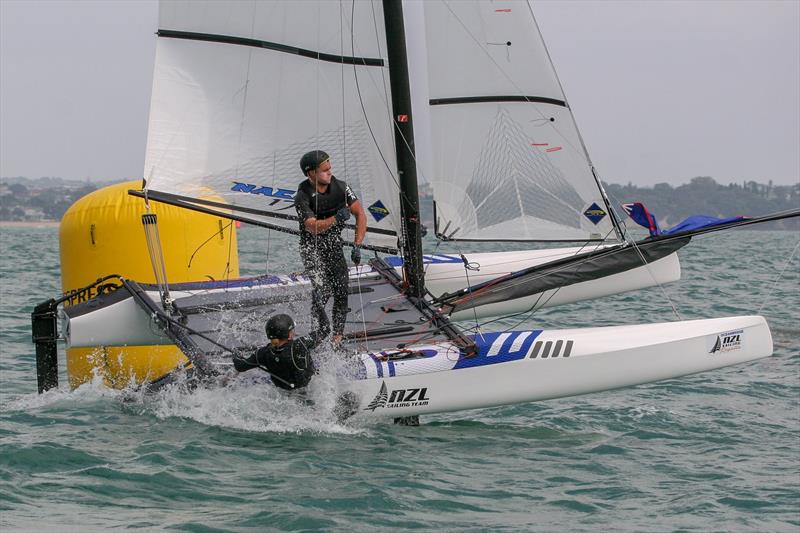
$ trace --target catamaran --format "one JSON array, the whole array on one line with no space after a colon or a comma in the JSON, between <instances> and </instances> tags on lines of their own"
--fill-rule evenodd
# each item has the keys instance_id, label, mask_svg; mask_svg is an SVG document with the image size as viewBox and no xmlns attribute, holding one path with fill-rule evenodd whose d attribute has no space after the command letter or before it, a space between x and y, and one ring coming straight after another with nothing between
<instances>
[{"instance_id":1,"label":"catamaran","mask_svg":"<svg viewBox=\"0 0 800 533\"><path fill-rule=\"evenodd\" d=\"M615 213L585 147L527 1L435 1L405 4L400 1L184 2L162 0L143 186L130 193L148 202L160 202L294 234L299 224L293 208L300 154L312 149L325 150L366 207L369 220L365 248L376 252L368 264L350 268L350 316L343 344L353 361L341 384L358 415L399 417L569 396L667 379L766 357L773 353L770 332L764 317L748 316L584 329L471 332L460 327L455 320L516 313L667 283L681 277L676 252L697 234L799 214L711 222L633 242ZM156 216L142 217L158 283L147 285L113 274L93 285L113 286L86 302L59 309L60 299L47 300L33 312L40 391L54 385L55 338L62 336L70 347L175 344L189 362L150 382L161 383L187 368L202 376L214 376L233 354L263 344L263 320L278 311L301 317L309 310L310 282L302 273L170 284L161 253ZM433 188L435 237L443 241L568 242L571 247L487 253L422 254L417 177L419 168ZM415 128L429 132L430 142L415 143ZM430 169L419 163L416 149L429 155ZM58 313L65 319L59 335L56 323Z\"/></svg>"}]
</instances>

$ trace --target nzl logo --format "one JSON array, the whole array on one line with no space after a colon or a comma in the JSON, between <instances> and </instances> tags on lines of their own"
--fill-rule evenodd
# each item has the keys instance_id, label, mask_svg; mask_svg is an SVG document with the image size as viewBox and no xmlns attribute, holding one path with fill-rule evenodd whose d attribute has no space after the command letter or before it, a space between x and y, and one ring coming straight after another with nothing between
<instances>
[{"instance_id":1,"label":"nzl logo","mask_svg":"<svg viewBox=\"0 0 800 533\"><path fill-rule=\"evenodd\" d=\"M233 182L233 186L230 191L237 192L248 193L258 195L262 195L274 198L276 199L274 203L281 200L289 201L293 201L296 191L293 190L254 185L241 182Z\"/></svg>"},{"instance_id":2,"label":"nzl logo","mask_svg":"<svg viewBox=\"0 0 800 533\"><path fill-rule=\"evenodd\" d=\"M713 346L709 352L711 354L728 352L741 349L742 343L743 330L736 330L719 334L716 339Z\"/></svg>"},{"instance_id":3,"label":"nzl logo","mask_svg":"<svg viewBox=\"0 0 800 533\"><path fill-rule=\"evenodd\" d=\"M368 410L375 411L378 407L389 408L423 406L428 404L430 400L427 396L427 388L394 389L389 393L385 383L386 382L382 382L381 388L376 396L367 406L364 410Z\"/></svg>"}]
</instances>

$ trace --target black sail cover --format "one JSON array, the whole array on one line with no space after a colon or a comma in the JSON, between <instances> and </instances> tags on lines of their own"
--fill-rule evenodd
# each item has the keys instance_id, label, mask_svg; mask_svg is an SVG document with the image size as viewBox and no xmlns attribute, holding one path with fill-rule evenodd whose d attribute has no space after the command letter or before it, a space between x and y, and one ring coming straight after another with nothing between
<instances>
[{"instance_id":1,"label":"black sail cover","mask_svg":"<svg viewBox=\"0 0 800 533\"><path fill-rule=\"evenodd\" d=\"M691 240L691 235L681 238L646 240L632 245L627 243L581 254L518 271L456 292L444 294L434 301L447 313L466 310L485 305L524 297L550 290L600 278L630 270L663 258L683 247Z\"/></svg>"}]
</instances>

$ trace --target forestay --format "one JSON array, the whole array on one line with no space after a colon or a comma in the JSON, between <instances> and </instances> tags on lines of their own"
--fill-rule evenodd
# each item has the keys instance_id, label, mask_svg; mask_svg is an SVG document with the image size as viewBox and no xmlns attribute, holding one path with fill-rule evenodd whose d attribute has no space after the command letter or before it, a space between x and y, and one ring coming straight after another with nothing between
<instances>
[{"instance_id":1,"label":"forestay","mask_svg":"<svg viewBox=\"0 0 800 533\"><path fill-rule=\"evenodd\" d=\"M223 1L161 1L158 39L144 174L149 197L211 210L290 230L299 229L292 200L303 177L298 165L301 154L319 148L331 154L334 175L347 181L362 201L369 222L366 244L396 248L399 213L391 119L383 17L380 3L312 1L295 2Z\"/></svg>"},{"instance_id":2,"label":"forestay","mask_svg":"<svg viewBox=\"0 0 800 533\"><path fill-rule=\"evenodd\" d=\"M437 235L441 238L472 240L579 241L617 238L616 225L589 159L528 3L524 1L462 1L425 2L425 11L433 162L433 174L429 176L434 192Z\"/></svg>"}]
</instances>

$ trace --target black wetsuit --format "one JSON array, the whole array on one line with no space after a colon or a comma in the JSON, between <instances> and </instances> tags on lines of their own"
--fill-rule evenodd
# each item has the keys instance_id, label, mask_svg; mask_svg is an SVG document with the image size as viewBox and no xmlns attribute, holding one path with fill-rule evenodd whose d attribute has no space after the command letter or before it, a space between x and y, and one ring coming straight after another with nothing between
<instances>
[{"instance_id":1,"label":"black wetsuit","mask_svg":"<svg viewBox=\"0 0 800 533\"><path fill-rule=\"evenodd\" d=\"M278 387L289 390L296 390L307 386L316 371L310 351L317 347L325 335L314 332L306 336L291 340L282 346L276 348L271 345L264 346L248 357L234 356L233 361L236 371L243 372L255 368L261 368L267 370L271 375L272 382Z\"/></svg>"},{"instance_id":2,"label":"black wetsuit","mask_svg":"<svg viewBox=\"0 0 800 533\"><path fill-rule=\"evenodd\" d=\"M315 235L306 229L305 221L310 218L324 219L335 215L341 209L352 205L358 199L345 182L332 177L326 192L318 193L314 185L308 180L302 182L295 197L295 207L300 218L300 252L306 271L313 284L312 312L320 330L328 330L329 324L325 308L328 299L333 295L333 333L338 336L343 333L348 307L348 294L349 280L348 267L343 251L343 243L341 238L342 224L337 223L325 232Z\"/></svg>"}]
</instances>

